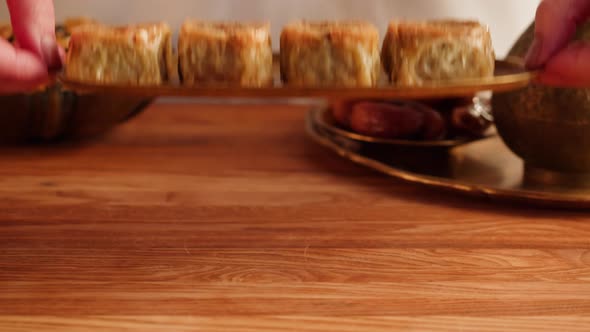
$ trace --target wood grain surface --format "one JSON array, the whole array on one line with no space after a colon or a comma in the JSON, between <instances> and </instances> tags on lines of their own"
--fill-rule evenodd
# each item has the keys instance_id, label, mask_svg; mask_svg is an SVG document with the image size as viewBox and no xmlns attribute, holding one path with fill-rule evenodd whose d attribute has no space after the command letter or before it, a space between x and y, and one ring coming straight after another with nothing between
<instances>
[{"instance_id":1,"label":"wood grain surface","mask_svg":"<svg viewBox=\"0 0 590 332\"><path fill-rule=\"evenodd\" d=\"M587 214L499 204L433 191L396 181L347 163L310 142L303 134L304 107L268 105L229 106L161 104L103 138L81 144L0 148L0 331L8 331L382 331L588 331L590 327L590 219Z\"/></svg>"}]
</instances>

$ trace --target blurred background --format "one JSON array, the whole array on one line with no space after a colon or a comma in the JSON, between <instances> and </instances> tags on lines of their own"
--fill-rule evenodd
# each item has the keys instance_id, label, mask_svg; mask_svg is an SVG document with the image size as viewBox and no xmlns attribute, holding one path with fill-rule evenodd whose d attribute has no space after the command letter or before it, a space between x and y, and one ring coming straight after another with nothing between
<instances>
[{"instance_id":1,"label":"blurred background","mask_svg":"<svg viewBox=\"0 0 590 332\"><path fill-rule=\"evenodd\" d=\"M176 29L185 18L224 20L269 20L273 25L274 47L278 49L278 36L283 25L290 20L299 19L364 19L375 23L384 32L387 26L387 22L393 18L423 19L428 18L463 18L476 19L490 26L494 39L494 45L499 56L503 56L515 40L533 19L538 0L320 0L133 0L55 0L56 12L58 20L71 16L90 16L106 23L121 24L145 21L167 21ZM0 21L7 21L9 17L4 1L0 1Z\"/></svg>"}]
</instances>

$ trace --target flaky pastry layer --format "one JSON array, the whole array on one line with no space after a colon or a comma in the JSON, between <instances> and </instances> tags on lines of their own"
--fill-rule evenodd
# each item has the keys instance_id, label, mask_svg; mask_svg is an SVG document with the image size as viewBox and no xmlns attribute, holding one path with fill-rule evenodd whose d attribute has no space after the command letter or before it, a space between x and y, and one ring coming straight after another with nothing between
<instances>
[{"instance_id":1,"label":"flaky pastry layer","mask_svg":"<svg viewBox=\"0 0 590 332\"><path fill-rule=\"evenodd\" d=\"M427 83L446 81L453 79L464 79L490 77L494 75L495 63L495 55L489 30L478 22L465 21L441 20L426 22L391 22L382 49L382 59L385 69L393 82L402 85L421 85Z\"/></svg>"},{"instance_id":2,"label":"flaky pastry layer","mask_svg":"<svg viewBox=\"0 0 590 332\"><path fill-rule=\"evenodd\" d=\"M203 84L228 84L249 87L258 87L271 85L273 81L273 56L271 43L270 24L256 23L228 23L222 22L214 23L195 21L186 21L181 28L178 45L179 63L181 78L184 84L188 85Z\"/></svg>"},{"instance_id":3,"label":"flaky pastry layer","mask_svg":"<svg viewBox=\"0 0 590 332\"><path fill-rule=\"evenodd\" d=\"M376 27L366 22L313 22L299 21L287 25L283 30L281 36L281 74L283 81L290 85L303 86L334 86L357 87L371 87L377 84L381 68L379 53L379 34Z\"/></svg>"},{"instance_id":4,"label":"flaky pastry layer","mask_svg":"<svg viewBox=\"0 0 590 332\"><path fill-rule=\"evenodd\" d=\"M172 37L171 30L167 24L161 23L159 24L146 24L123 27L112 27L94 24L79 26L72 31L67 57L66 74L68 79L84 82L112 84L151 85L158 85L166 82L173 76Z\"/></svg>"}]
</instances>

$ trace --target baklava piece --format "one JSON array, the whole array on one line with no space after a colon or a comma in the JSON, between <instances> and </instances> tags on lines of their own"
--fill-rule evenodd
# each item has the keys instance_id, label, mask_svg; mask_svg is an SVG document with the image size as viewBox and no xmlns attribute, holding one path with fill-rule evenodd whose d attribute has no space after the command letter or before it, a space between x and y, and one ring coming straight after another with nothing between
<instances>
[{"instance_id":1,"label":"baklava piece","mask_svg":"<svg viewBox=\"0 0 590 332\"><path fill-rule=\"evenodd\" d=\"M79 27L91 25L98 25L101 23L91 18L82 16L80 17L71 17L64 20L63 25L65 29L71 33L73 30Z\"/></svg>"},{"instance_id":2,"label":"baklava piece","mask_svg":"<svg viewBox=\"0 0 590 332\"><path fill-rule=\"evenodd\" d=\"M441 20L428 22L391 22L384 43L382 51L382 62L392 82L404 86L418 86L427 83L446 81L457 79L466 79L490 77L494 75L495 59L491 36L488 28L477 22Z\"/></svg>"},{"instance_id":3,"label":"baklava piece","mask_svg":"<svg viewBox=\"0 0 590 332\"><path fill-rule=\"evenodd\" d=\"M100 25L86 25L80 26L73 30L70 41L66 67L66 77L71 80L89 83L143 85L158 85L168 82L173 75L172 38L170 26L163 24L148 24L123 27L111 27Z\"/></svg>"},{"instance_id":4,"label":"baklava piece","mask_svg":"<svg viewBox=\"0 0 590 332\"><path fill-rule=\"evenodd\" d=\"M56 27L56 36L58 44L64 48L67 51L69 45L69 41L73 30L79 27L89 25L96 25L100 23L90 18L84 17L74 17L72 18L68 18L61 24Z\"/></svg>"},{"instance_id":5,"label":"baklava piece","mask_svg":"<svg viewBox=\"0 0 590 332\"><path fill-rule=\"evenodd\" d=\"M1 24L0 22L0 39L3 39L8 41L12 41L13 37L13 33L11 25L7 24Z\"/></svg>"},{"instance_id":6,"label":"baklava piece","mask_svg":"<svg viewBox=\"0 0 590 332\"><path fill-rule=\"evenodd\" d=\"M244 87L259 87L273 85L273 55L271 43L270 24L212 23L193 21L188 21L183 24L180 32L178 44L179 68L180 76L183 84L188 85L226 84Z\"/></svg>"},{"instance_id":7,"label":"baklava piece","mask_svg":"<svg viewBox=\"0 0 590 332\"><path fill-rule=\"evenodd\" d=\"M301 21L287 25L283 30L281 36L281 75L284 82L290 85L315 87L320 86L371 87L377 84L381 70L379 48L379 33L376 27L368 23L362 22L309 22Z\"/></svg>"}]
</instances>

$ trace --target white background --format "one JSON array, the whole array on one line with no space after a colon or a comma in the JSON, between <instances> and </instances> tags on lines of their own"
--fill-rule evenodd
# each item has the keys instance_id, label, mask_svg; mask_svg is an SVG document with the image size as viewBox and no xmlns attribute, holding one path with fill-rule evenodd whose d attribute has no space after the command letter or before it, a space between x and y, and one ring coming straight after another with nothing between
<instances>
[{"instance_id":1,"label":"white background","mask_svg":"<svg viewBox=\"0 0 590 332\"><path fill-rule=\"evenodd\" d=\"M494 39L494 45L499 56L504 55L515 40L533 19L538 0L55 0L57 20L70 16L82 15L91 16L107 23L120 24L145 21L167 21L176 29L185 18L213 19L218 20L267 20L272 23L275 49L278 44L277 37L283 24L294 19L363 19L376 23L384 33L388 21L394 18L469 18L476 19L490 26ZM0 0L0 20L8 21L8 14L4 1Z\"/></svg>"}]
</instances>

